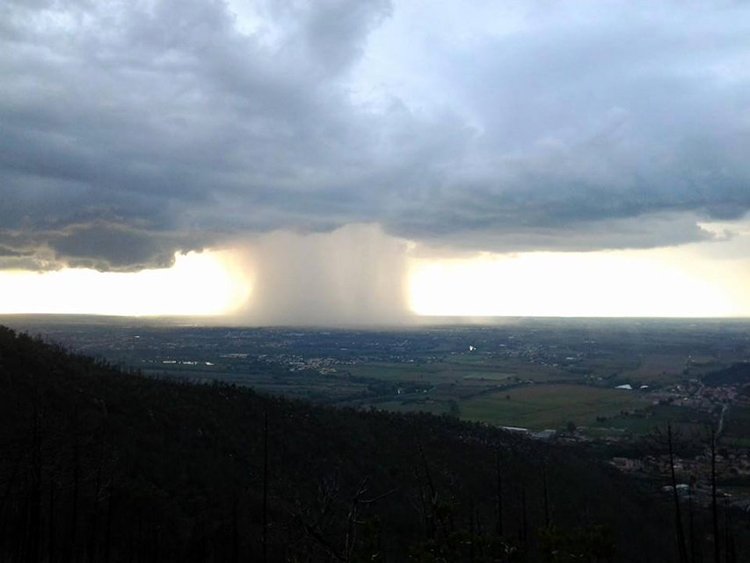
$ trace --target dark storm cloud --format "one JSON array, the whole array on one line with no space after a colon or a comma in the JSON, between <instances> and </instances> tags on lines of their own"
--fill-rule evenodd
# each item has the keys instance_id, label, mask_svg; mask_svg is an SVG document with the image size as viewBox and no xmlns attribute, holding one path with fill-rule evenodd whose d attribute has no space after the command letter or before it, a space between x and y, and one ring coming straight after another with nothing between
<instances>
[{"instance_id":1,"label":"dark storm cloud","mask_svg":"<svg viewBox=\"0 0 750 563\"><path fill-rule=\"evenodd\" d=\"M23 256L23 253L4 246L0 245L0 257L8 257L15 258Z\"/></svg>"},{"instance_id":2,"label":"dark storm cloud","mask_svg":"<svg viewBox=\"0 0 750 563\"><path fill-rule=\"evenodd\" d=\"M402 5L382 1L260 2L249 25L232 13L232 3L204 0L135 2L5 2L0 9L0 267L52 268L67 264L117 270L170 265L174 251L196 249L246 234L277 230L328 231L350 223L379 223L389 233L427 242L488 250L581 249L661 246L711 238L698 222L742 217L750 207L750 80L750 10L730 3L670 4L660 9L649 3L568 3L564 8L530 2L517 29L494 31L467 21L467 40L457 41L431 25L430 13L413 23L399 21ZM389 26L405 30L389 49L377 48L377 34ZM383 91L374 101L357 94L385 76Z\"/></svg>"},{"instance_id":3,"label":"dark storm cloud","mask_svg":"<svg viewBox=\"0 0 750 563\"><path fill-rule=\"evenodd\" d=\"M136 270L150 266L167 267L173 264L174 258L172 249L179 244L170 239L169 235L134 229L120 225L114 225L100 222L88 225L76 225L61 232L48 235L49 245L57 256L72 266L95 268L101 270Z\"/></svg>"}]
</instances>

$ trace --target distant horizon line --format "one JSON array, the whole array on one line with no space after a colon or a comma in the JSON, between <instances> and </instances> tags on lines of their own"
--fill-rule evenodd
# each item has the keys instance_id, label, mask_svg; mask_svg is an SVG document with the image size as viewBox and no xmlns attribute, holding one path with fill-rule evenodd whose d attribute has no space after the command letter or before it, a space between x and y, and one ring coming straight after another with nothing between
<instances>
[{"instance_id":1,"label":"distant horizon line","mask_svg":"<svg viewBox=\"0 0 750 563\"><path fill-rule=\"evenodd\" d=\"M516 316L506 315L479 316L469 315L414 315L402 321L382 322L340 322L336 323L322 322L266 322L252 323L248 320L235 320L231 317L219 316L177 315L127 315L80 313L0 313L0 323L5 319L47 320L61 322L68 320L80 322L90 321L105 322L109 320L117 322L136 321L214 327L249 328L327 329L410 328L425 328L441 326L463 326L500 324L504 322L511 322L541 320L554 321L678 321L687 322L750 322L750 316L603 316L539 315Z\"/></svg>"}]
</instances>

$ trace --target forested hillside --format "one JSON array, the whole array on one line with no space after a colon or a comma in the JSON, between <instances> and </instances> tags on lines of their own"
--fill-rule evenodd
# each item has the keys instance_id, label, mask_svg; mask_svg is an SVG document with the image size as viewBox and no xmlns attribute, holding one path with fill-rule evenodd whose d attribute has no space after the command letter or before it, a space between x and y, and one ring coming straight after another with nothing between
<instances>
[{"instance_id":1,"label":"forested hillside","mask_svg":"<svg viewBox=\"0 0 750 563\"><path fill-rule=\"evenodd\" d=\"M550 446L498 430L445 417L333 409L259 395L247 389L221 385L182 384L118 371L104 364L0 327L0 559L7 561L203 562L272 561L676 561L674 526L666 499L642 494L638 485L576 449Z\"/></svg>"}]
</instances>

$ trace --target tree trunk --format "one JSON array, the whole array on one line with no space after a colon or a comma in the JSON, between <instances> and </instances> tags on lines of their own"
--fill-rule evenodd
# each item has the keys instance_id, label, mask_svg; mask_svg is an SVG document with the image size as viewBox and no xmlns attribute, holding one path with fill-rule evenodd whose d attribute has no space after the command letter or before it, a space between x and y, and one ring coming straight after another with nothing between
<instances>
[{"instance_id":1,"label":"tree trunk","mask_svg":"<svg viewBox=\"0 0 750 563\"><path fill-rule=\"evenodd\" d=\"M496 512L497 516L496 525L496 534L501 537L504 535L503 522L503 506L502 483L502 479L500 459L500 450L498 446L496 450Z\"/></svg>"},{"instance_id":2,"label":"tree trunk","mask_svg":"<svg viewBox=\"0 0 750 563\"><path fill-rule=\"evenodd\" d=\"M267 536L268 520L268 493L269 465L268 461L269 457L268 452L268 414L266 410L264 414L264 450L263 473L263 491L262 514L262 559L264 563L268 563L268 555L267 546L268 540Z\"/></svg>"},{"instance_id":3,"label":"tree trunk","mask_svg":"<svg viewBox=\"0 0 750 563\"><path fill-rule=\"evenodd\" d=\"M668 447L670 468L671 480L675 513L675 521L679 559L680 563L687 563L687 553L685 545L684 530L683 531L680 504L677 488L676 475L674 465L674 460L672 436L671 424L667 424L668 438Z\"/></svg>"},{"instance_id":4,"label":"tree trunk","mask_svg":"<svg viewBox=\"0 0 750 563\"><path fill-rule=\"evenodd\" d=\"M719 540L719 531L718 512L717 501L716 478L716 429L712 427L711 430L711 440L710 444L711 448L711 478L712 500L712 521L714 545L714 563L720 563L721 557L721 552Z\"/></svg>"},{"instance_id":5,"label":"tree trunk","mask_svg":"<svg viewBox=\"0 0 750 563\"><path fill-rule=\"evenodd\" d=\"M545 527L549 528L551 523L549 502L548 487L546 466L546 462L542 465L543 489L544 514L545 520Z\"/></svg>"}]
</instances>

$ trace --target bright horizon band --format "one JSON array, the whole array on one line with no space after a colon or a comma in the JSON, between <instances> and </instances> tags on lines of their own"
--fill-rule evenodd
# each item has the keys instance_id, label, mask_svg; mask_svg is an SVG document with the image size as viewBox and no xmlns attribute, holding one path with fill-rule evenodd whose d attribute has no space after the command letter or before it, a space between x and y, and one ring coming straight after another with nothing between
<instances>
[{"instance_id":1,"label":"bright horizon band","mask_svg":"<svg viewBox=\"0 0 750 563\"><path fill-rule=\"evenodd\" d=\"M402 322L414 316L496 316L737 317L750 316L750 298L745 290L750 282L748 263L740 258L714 259L706 255L701 244L688 247L645 250L578 253L542 252L507 254L482 253L458 258L427 258L407 248L398 260L389 259L388 265L400 264L400 269L381 273L385 276L400 276L392 286L401 288L402 296L378 293L376 298L390 303L403 312ZM72 268L49 272L0 271L0 313L64 313L148 316L235 316L252 324L259 297L253 290L254 278L263 265L243 259L244 248L178 255L172 268L128 273L99 272ZM266 290L303 292L296 304L321 298L320 291L339 292L338 299L350 304L356 313L357 300L369 296L369 278L353 285L335 284L337 265L319 265L333 282L324 290L306 287L305 277L288 275L290 287L271 287ZM338 322L336 316L318 319L323 324ZM273 315L262 318L263 323L274 323ZM725 242L704 244L720 249Z\"/></svg>"}]
</instances>

